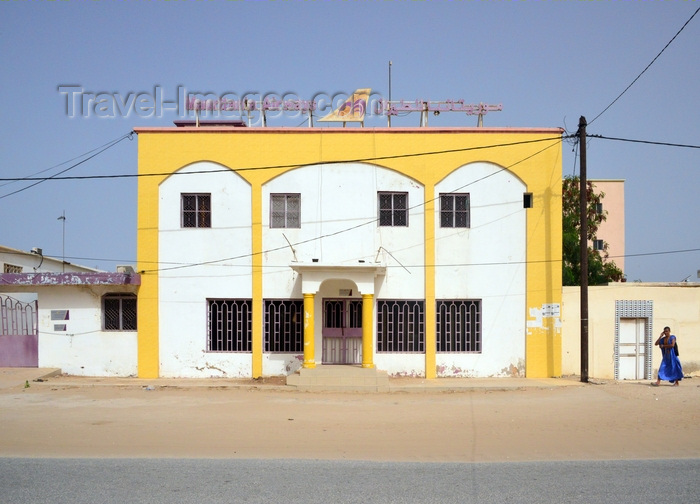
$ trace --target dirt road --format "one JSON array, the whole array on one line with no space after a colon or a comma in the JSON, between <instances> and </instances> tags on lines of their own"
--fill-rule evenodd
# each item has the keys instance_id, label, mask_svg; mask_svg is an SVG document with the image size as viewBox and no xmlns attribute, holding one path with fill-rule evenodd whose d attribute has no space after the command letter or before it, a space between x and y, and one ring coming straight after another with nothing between
<instances>
[{"instance_id":1,"label":"dirt road","mask_svg":"<svg viewBox=\"0 0 700 504\"><path fill-rule=\"evenodd\" d=\"M78 386L60 377L26 387L0 389L0 457L175 457L344 459L386 461L497 461L676 458L700 458L700 383L685 379L680 387L652 387L647 383L611 383L499 391L473 389L454 392L345 394L300 392L257 388Z\"/></svg>"}]
</instances>

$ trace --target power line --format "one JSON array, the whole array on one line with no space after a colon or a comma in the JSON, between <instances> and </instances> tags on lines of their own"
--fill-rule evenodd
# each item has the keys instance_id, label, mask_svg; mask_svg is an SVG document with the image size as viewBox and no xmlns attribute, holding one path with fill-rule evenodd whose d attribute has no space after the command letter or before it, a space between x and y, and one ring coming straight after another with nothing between
<instances>
[{"instance_id":1,"label":"power line","mask_svg":"<svg viewBox=\"0 0 700 504\"><path fill-rule=\"evenodd\" d=\"M625 94L652 65L679 35L696 15L700 11L699 7L673 37L636 78L602 111L588 123L589 126L598 118L603 114Z\"/></svg>"},{"instance_id":2,"label":"power line","mask_svg":"<svg viewBox=\"0 0 700 504\"><path fill-rule=\"evenodd\" d=\"M315 164L344 164L356 162L365 162L398 159L455 153L514 146L549 141L561 141L562 135L548 138L532 140L525 140L516 142L454 149L382 156L325 161L318 161L314 163L295 163L279 165L270 165L257 167L225 168L214 170L203 170L183 172L167 172L135 174L95 175L58 177L59 176L44 177L0 178L0 181L34 181L61 180L80 180L146 177L180 175L188 175L229 172L240 172L261 170L293 168Z\"/></svg>"},{"instance_id":3,"label":"power line","mask_svg":"<svg viewBox=\"0 0 700 504\"><path fill-rule=\"evenodd\" d=\"M466 267L515 265L540 264L561 263L565 259L561 258L559 259L548 259L533 261L487 262L489 263L466 263L436 264L429 266L434 268L459 266ZM700 252L700 248L694 248L690 249L681 249L651 252L615 255L610 255L608 259L645 257L649 256L670 255L685 253ZM206 265L212 265L215 261L195 264L187 263L166 262L160 263L152 260L151 263L180 265L187 267ZM216 264L217 266L229 268L251 268L249 264L232 265L234 264ZM66 259L83 261L96 260L108 260L106 259L77 257L66 256ZM405 267L414 268L418 268L429 267L425 264L413 265L396 266L387 265L388 268L401 268ZM286 268L289 264L277 265L268 264L263 266L263 268ZM253 253L232 258L227 258L231 260L251 257ZM144 272L147 273L159 271L163 271L164 269L159 270L149 270ZM7 254L19 254L22 252L4 252ZM280 250L288 247L285 246L274 250ZM134 262L136 261L124 261L122 262Z\"/></svg>"},{"instance_id":4,"label":"power line","mask_svg":"<svg viewBox=\"0 0 700 504\"><path fill-rule=\"evenodd\" d=\"M61 166L68 163L81 158L90 154L102 148L103 147L108 146L114 142L123 138L119 137L118 139L112 140L104 144L84 153L45 169L39 171L26 177L16 179L11 181L4 184L0 184L0 188L18 181L23 181L28 180L28 177L33 177L42 173L52 170ZM126 135L134 134L133 131Z\"/></svg>"},{"instance_id":5,"label":"power line","mask_svg":"<svg viewBox=\"0 0 700 504\"><path fill-rule=\"evenodd\" d=\"M647 144L652 145L660 145L665 146L685 148L700 149L700 145L679 144L675 143L664 142L660 142L644 140L627 139L615 137L609 137L602 135L590 135L590 134L586 136L589 138L594 138L626 142L635 143Z\"/></svg>"},{"instance_id":6,"label":"power line","mask_svg":"<svg viewBox=\"0 0 700 504\"><path fill-rule=\"evenodd\" d=\"M0 199L3 199L31 188L49 180L61 180L70 177L58 177L58 175L65 173L71 170L93 158L124 140L128 138L133 139L133 131L132 131L106 144L96 152L90 151L95 153L93 154L50 177L44 177L38 178L34 177L12 178L0 179L2 181L8 181L12 182L19 181L36 181L36 182L17 190L0 196ZM66 164L64 163L55 166L59 166L62 164Z\"/></svg>"}]
</instances>

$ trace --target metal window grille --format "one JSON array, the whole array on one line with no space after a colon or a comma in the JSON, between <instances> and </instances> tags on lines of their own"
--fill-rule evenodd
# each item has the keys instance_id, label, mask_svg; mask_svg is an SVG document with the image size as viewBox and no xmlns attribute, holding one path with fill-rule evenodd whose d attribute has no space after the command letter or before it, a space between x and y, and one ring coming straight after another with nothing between
<instances>
[{"instance_id":1,"label":"metal window grille","mask_svg":"<svg viewBox=\"0 0 700 504\"><path fill-rule=\"evenodd\" d=\"M270 228L300 228L301 219L300 214L301 205L300 200L300 194L271 194L270 207Z\"/></svg>"},{"instance_id":2,"label":"metal window grille","mask_svg":"<svg viewBox=\"0 0 700 504\"><path fill-rule=\"evenodd\" d=\"M303 319L304 313L303 300L265 300L264 305L264 343L266 352L303 352Z\"/></svg>"},{"instance_id":3,"label":"metal window grille","mask_svg":"<svg viewBox=\"0 0 700 504\"><path fill-rule=\"evenodd\" d=\"M23 267L21 266L5 263L3 269L5 274L6 273L11 273L13 274L22 273L23 269Z\"/></svg>"},{"instance_id":4,"label":"metal window grille","mask_svg":"<svg viewBox=\"0 0 700 504\"><path fill-rule=\"evenodd\" d=\"M441 227L456 228L470 228L470 198L469 193L449 193L440 195L441 209Z\"/></svg>"},{"instance_id":5,"label":"metal window grille","mask_svg":"<svg viewBox=\"0 0 700 504\"><path fill-rule=\"evenodd\" d=\"M132 294L108 294L103 297L103 315L104 329L107 331L135 331L137 328L137 297Z\"/></svg>"},{"instance_id":6,"label":"metal window grille","mask_svg":"<svg viewBox=\"0 0 700 504\"><path fill-rule=\"evenodd\" d=\"M399 193L395 192L378 192L379 218L379 226L408 226L408 192L403 192Z\"/></svg>"},{"instance_id":7,"label":"metal window grille","mask_svg":"<svg viewBox=\"0 0 700 504\"><path fill-rule=\"evenodd\" d=\"M250 352L252 348L252 299L209 299L208 304L208 324L207 351L216 352Z\"/></svg>"},{"instance_id":8,"label":"metal window grille","mask_svg":"<svg viewBox=\"0 0 700 504\"><path fill-rule=\"evenodd\" d=\"M182 222L182 227L187 228L211 228L211 194L182 194L181 198L182 214L181 212Z\"/></svg>"},{"instance_id":9,"label":"metal window grille","mask_svg":"<svg viewBox=\"0 0 700 504\"><path fill-rule=\"evenodd\" d=\"M377 300L377 352L414 353L425 352L425 313L423 300Z\"/></svg>"},{"instance_id":10,"label":"metal window grille","mask_svg":"<svg viewBox=\"0 0 700 504\"><path fill-rule=\"evenodd\" d=\"M454 353L478 353L482 351L482 343L481 322L482 318L481 307L481 300L437 300L436 305L436 314L437 352Z\"/></svg>"}]
</instances>

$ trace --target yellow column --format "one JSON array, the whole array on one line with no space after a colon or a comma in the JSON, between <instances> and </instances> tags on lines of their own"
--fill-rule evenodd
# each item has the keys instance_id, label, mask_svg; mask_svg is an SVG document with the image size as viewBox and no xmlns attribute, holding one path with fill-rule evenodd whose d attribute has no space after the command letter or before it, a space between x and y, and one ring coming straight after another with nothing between
<instances>
[{"instance_id":1,"label":"yellow column","mask_svg":"<svg viewBox=\"0 0 700 504\"><path fill-rule=\"evenodd\" d=\"M374 368L373 357L373 329L374 325L373 320L373 294L362 294L362 302L362 368Z\"/></svg>"},{"instance_id":2,"label":"yellow column","mask_svg":"<svg viewBox=\"0 0 700 504\"><path fill-rule=\"evenodd\" d=\"M432 379L437 378L436 361L436 334L435 271L435 215L434 217L435 207L434 185L430 183L425 183L425 245L424 251L425 257L425 360L425 378Z\"/></svg>"},{"instance_id":3,"label":"yellow column","mask_svg":"<svg viewBox=\"0 0 700 504\"><path fill-rule=\"evenodd\" d=\"M263 268L262 239L262 190L260 186L256 185L253 189L252 194L252 214L253 216L251 228L252 238L252 249L253 253L252 260L252 313L257 314L263 314L263 276L262 272ZM261 377L263 373L263 317L259 315L253 318L252 329L252 377L257 378Z\"/></svg>"},{"instance_id":4,"label":"yellow column","mask_svg":"<svg viewBox=\"0 0 700 504\"><path fill-rule=\"evenodd\" d=\"M314 293L303 293L304 301L304 355L303 368L316 368L315 358L314 337L315 339L314 328Z\"/></svg>"}]
</instances>

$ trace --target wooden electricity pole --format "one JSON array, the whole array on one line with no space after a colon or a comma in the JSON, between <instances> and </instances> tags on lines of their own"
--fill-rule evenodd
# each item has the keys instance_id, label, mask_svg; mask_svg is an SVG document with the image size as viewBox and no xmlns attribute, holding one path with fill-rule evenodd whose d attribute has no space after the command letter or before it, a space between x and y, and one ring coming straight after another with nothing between
<instances>
[{"instance_id":1,"label":"wooden electricity pole","mask_svg":"<svg viewBox=\"0 0 700 504\"><path fill-rule=\"evenodd\" d=\"M588 268L588 253L587 222L588 214L586 160L586 130L587 122L585 117L581 116L579 122L580 164L580 283L580 346L581 368L580 373L582 382L588 382Z\"/></svg>"}]
</instances>

